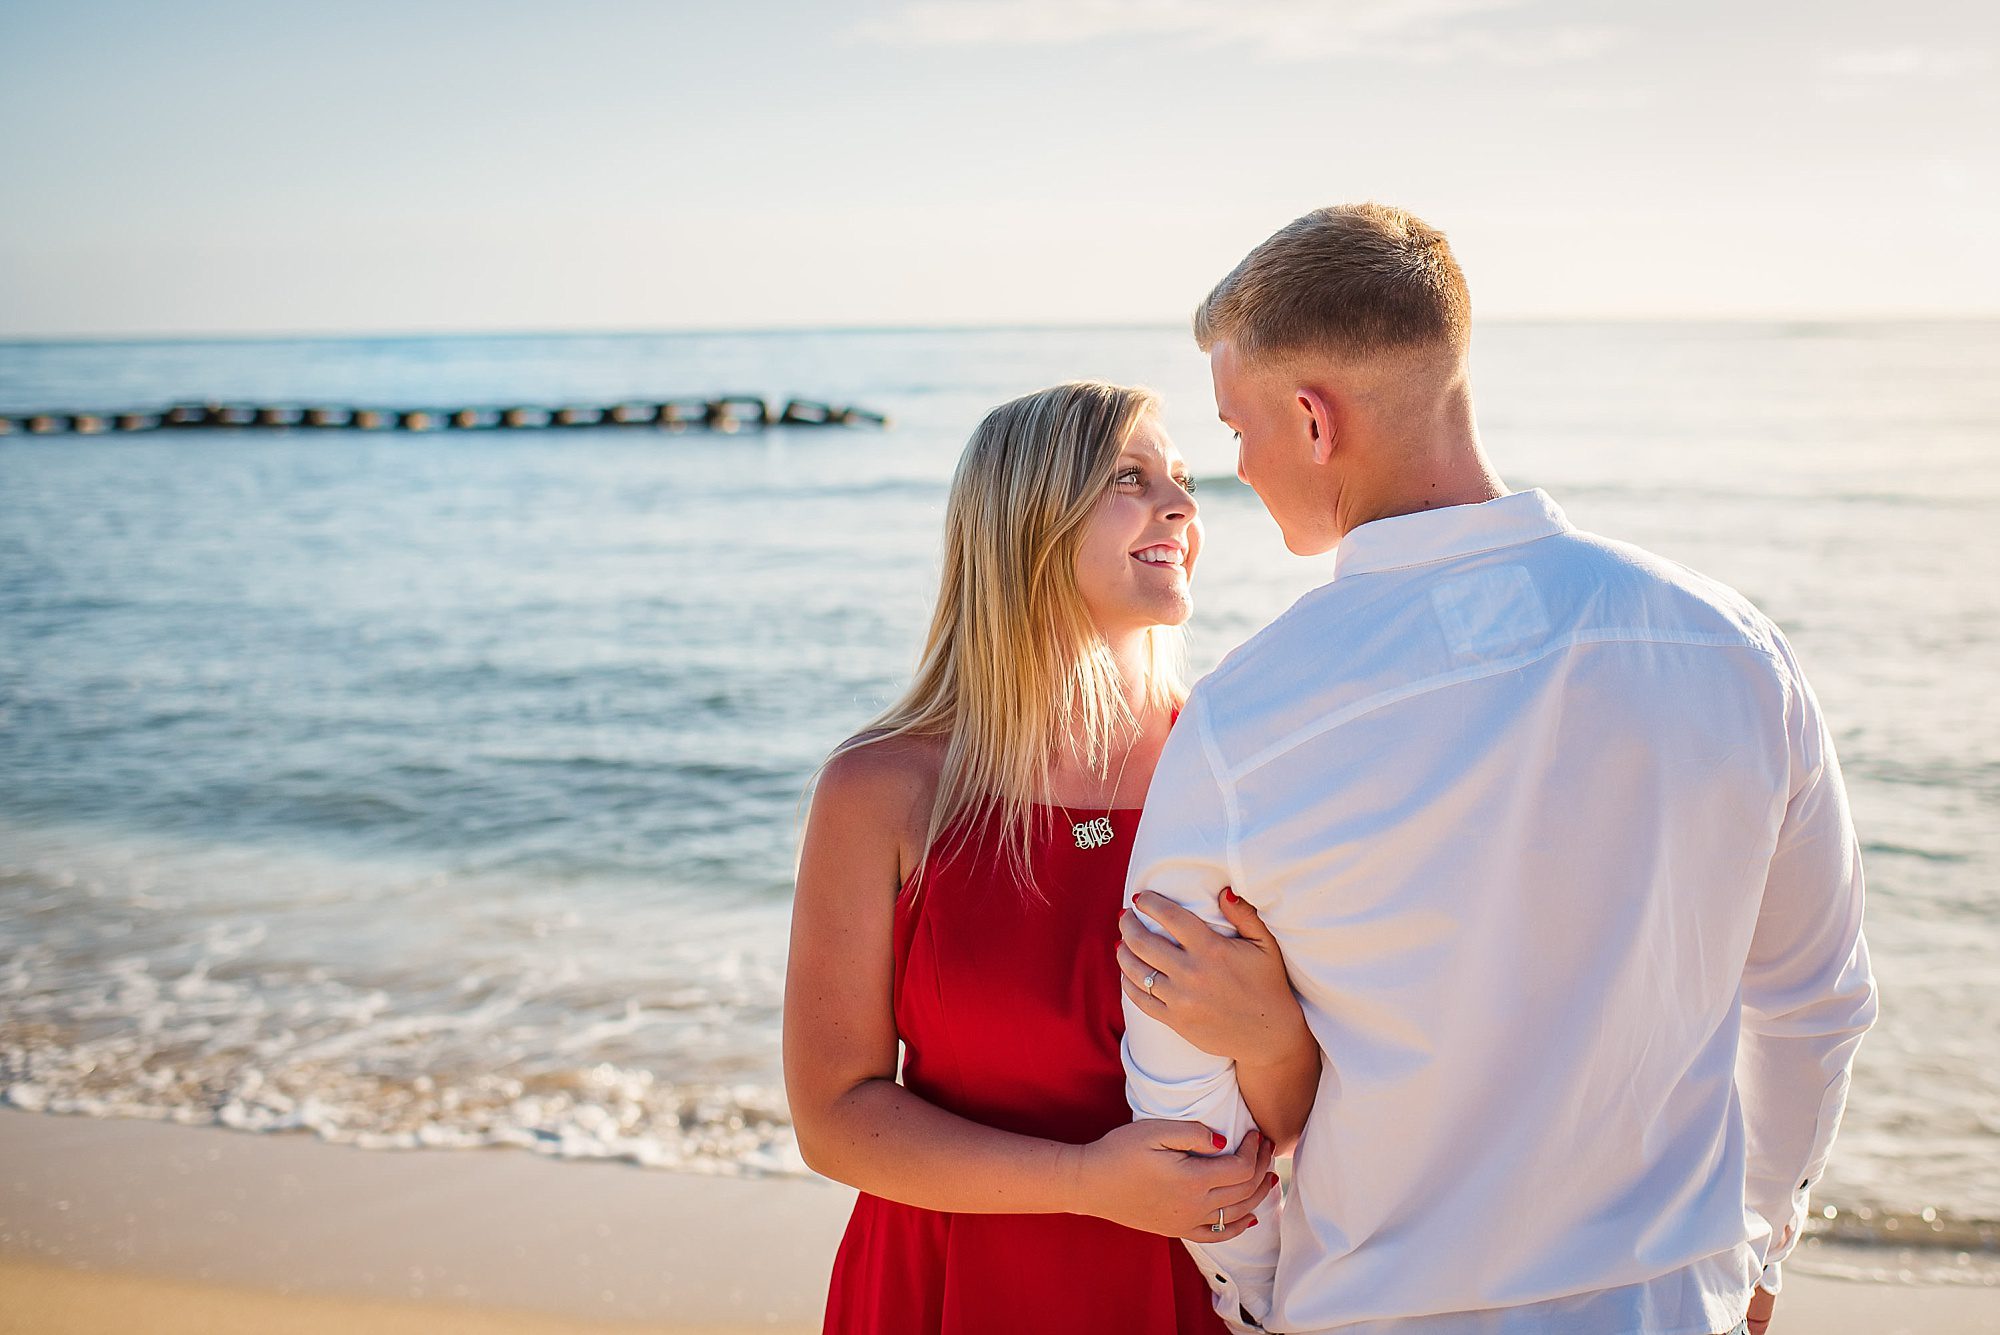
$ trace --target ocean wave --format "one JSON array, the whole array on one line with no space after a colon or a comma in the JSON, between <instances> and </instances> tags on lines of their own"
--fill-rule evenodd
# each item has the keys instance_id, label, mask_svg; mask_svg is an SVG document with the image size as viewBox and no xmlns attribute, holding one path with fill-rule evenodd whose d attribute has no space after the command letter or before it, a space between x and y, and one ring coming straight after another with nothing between
<instances>
[{"instance_id":1,"label":"ocean wave","mask_svg":"<svg viewBox=\"0 0 2000 1335\"><path fill-rule=\"evenodd\" d=\"M1971 861L1970 855L1962 852L1929 849L1881 841L1870 841L1863 844L1863 852L1865 856L1883 855L1912 857L1923 861L1945 864L1961 864Z\"/></svg>"},{"instance_id":2,"label":"ocean wave","mask_svg":"<svg viewBox=\"0 0 2000 1335\"><path fill-rule=\"evenodd\" d=\"M1817 1206L1808 1220L1806 1236L1852 1247L1890 1247L1910 1250L1964 1252L2000 1257L2000 1220L1966 1217L1928 1206L1913 1210L1884 1209L1864 1204L1846 1208L1831 1202Z\"/></svg>"},{"instance_id":3,"label":"ocean wave","mask_svg":"<svg viewBox=\"0 0 2000 1335\"><path fill-rule=\"evenodd\" d=\"M2000 1258L1991 1253L1964 1250L1920 1249L1890 1243L1879 1245L1855 1245L1816 1237L1810 1233L1785 1264L1788 1271L1872 1284L2000 1288Z\"/></svg>"},{"instance_id":4,"label":"ocean wave","mask_svg":"<svg viewBox=\"0 0 2000 1335\"><path fill-rule=\"evenodd\" d=\"M196 1064L152 1068L124 1083L103 1080L89 1052L36 1044L17 1034L0 1044L0 1103L25 1111L98 1117L129 1117L264 1133L309 1132L328 1142L375 1150L513 1147L555 1159L622 1161L649 1168L730 1176L811 1177L799 1152L781 1089L761 1084L675 1084L647 1070L603 1062L527 1075L484 1073L459 1078L383 1076L325 1062L293 1062L268 1069L242 1065L221 1073ZM1894 1209L1827 1202L1811 1214L1796 1264L1815 1273L1902 1282L2000 1284L2000 1220L1964 1217L1932 1207ZM578 1030L570 1047L581 1049L631 1029L635 1016Z\"/></svg>"},{"instance_id":5,"label":"ocean wave","mask_svg":"<svg viewBox=\"0 0 2000 1335\"><path fill-rule=\"evenodd\" d=\"M604 1062L531 1074L482 1073L455 1077L380 1075L331 1060L287 1062L266 1067L234 1061L213 1062L191 1052L183 1064L154 1064L113 1075L103 1069L93 1048L52 1046L18 1033L0 1042L0 1103L25 1111L219 1126L254 1133L309 1132L328 1142L370 1149L515 1147L553 1158L625 1161L645 1167L726 1175L809 1176L796 1145L781 1091L762 1085L675 1084L647 1071Z\"/></svg>"}]
</instances>

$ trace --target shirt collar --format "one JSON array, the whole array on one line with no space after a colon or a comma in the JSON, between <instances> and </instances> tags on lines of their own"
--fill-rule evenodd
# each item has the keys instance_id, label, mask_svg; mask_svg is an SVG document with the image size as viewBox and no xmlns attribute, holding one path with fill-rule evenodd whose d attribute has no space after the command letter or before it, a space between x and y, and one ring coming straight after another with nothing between
<instances>
[{"instance_id":1,"label":"shirt collar","mask_svg":"<svg viewBox=\"0 0 2000 1335\"><path fill-rule=\"evenodd\" d=\"M1388 517L1360 525L1344 536L1335 550L1334 578L1430 563L1525 543L1573 530L1561 508L1541 489L1530 489L1486 501Z\"/></svg>"}]
</instances>

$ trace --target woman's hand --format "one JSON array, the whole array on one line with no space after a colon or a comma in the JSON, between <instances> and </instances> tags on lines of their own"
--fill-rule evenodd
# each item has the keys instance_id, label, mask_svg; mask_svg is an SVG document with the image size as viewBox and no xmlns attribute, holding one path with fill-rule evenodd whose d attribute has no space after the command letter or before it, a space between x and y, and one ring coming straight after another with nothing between
<instances>
[{"instance_id":1,"label":"woman's hand","mask_svg":"<svg viewBox=\"0 0 2000 1335\"><path fill-rule=\"evenodd\" d=\"M1273 1145L1253 1129L1234 1153L1217 1154L1220 1138L1203 1125L1190 1122L1150 1120L1128 1124L1075 1151L1075 1211L1102 1217L1141 1231L1209 1243L1228 1241L1258 1221L1252 1212L1279 1181L1270 1168Z\"/></svg>"},{"instance_id":2,"label":"woman's hand","mask_svg":"<svg viewBox=\"0 0 2000 1335\"><path fill-rule=\"evenodd\" d=\"M1118 957L1124 994L1143 1014L1168 1026L1196 1048L1234 1063L1238 1089L1258 1128L1285 1154L1294 1149L1316 1100L1323 1056L1291 987L1280 948L1253 907L1225 886L1218 901L1221 915L1238 935L1226 936L1198 916L1156 893L1141 891L1120 921ZM1149 931L1140 916L1158 923L1173 939Z\"/></svg>"},{"instance_id":3,"label":"woman's hand","mask_svg":"<svg viewBox=\"0 0 2000 1335\"><path fill-rule=\"evenodd\" d=\"M1305 1028L1301 1008L1291 988L1281 950L1254 907L1225 887L1220 896L1220 912L1238 935L1224 936L1201 918L1158 894L1142 890L1120 920L1120 943L1117 952L1124 994L1142 1011L1167 1025L1196 1048L1246 1067L1275 1066L1297 1051ZM1140 914L1159 924L1171 936L1162 936L1139 921Z\"/></svg>"}]
</instances>

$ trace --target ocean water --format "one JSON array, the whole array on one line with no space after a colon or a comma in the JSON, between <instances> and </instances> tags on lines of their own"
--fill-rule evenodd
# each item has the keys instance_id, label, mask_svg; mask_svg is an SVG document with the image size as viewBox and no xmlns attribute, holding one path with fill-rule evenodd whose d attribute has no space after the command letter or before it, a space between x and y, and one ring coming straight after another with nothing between
<instances>
[{"instance_id":1,"label":"ocean water","mask_svg":"<svg viewBox=\"0 0 2000 1335\"><path fill-rule=\"evenodd\" d=\"M1213 419L1203 360L1176 328L0 345L0 409L131 408L201 397L428 406L747 392L854 403L893 414L893 429L667 435L649 430L406 435L260 432L0 439L0 1099L27 1110L210 1123L387 1148L500 1144L702 1172L802 1173L779 1081L777 1037L791 873L805 782L825 751L889 700L912 666L932 594L944 487L967 432L991 404L1066 377L1152 384L1198 477L1208 533L1191 652L1200 671L1328 572L1284 553ZM1840 1265L1949 1278L2000 1247L2000 408L2000 325L1498 325L1480 331L1474 375L1486 442L1512 486L1546 486L1580 526L1638 542L1738 586L1786 627L1834 725L1866 851L1883 1020L1865 1045L1818 1227L1829 1237L1872 1245Z\"/></svg>"}]
</instances>

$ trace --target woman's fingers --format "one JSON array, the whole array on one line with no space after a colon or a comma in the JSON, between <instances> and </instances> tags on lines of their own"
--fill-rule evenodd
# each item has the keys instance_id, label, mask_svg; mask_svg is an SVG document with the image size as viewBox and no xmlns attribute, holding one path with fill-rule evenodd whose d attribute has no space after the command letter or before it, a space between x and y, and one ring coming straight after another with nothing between
<instances>
[{"instance_id":1,"label":"woman's fingers","mask_svg":"<svg viewBox=\"0 0 2000 1335\"><path fill-rule=\"evenodd\" d=\"M1168 1006L1162 997L1157 994L1166 982L1164 974L1156 982L1154 992L1149 992L1130 977L1121 975L1120 986L1123 993L1144 1013L1171 1025Z\"/></svg>"},{"instance_id":2,"label":"woman's fingers","mask_svg":"<svg viewBox=\"0 0 2000 1335\"><path fill-rule=\"evenodd\" d=\"M1220 1132L1216 1132L1199 1122L1152 1119L1133 1124L1145 1127L1154 1147L1163 1150L1178 1150L1193 1156L1200 1156L1203 1161L1224 1162L1228 1156L1216 1156L1216 1151L1225 1143Z\"/></svg>"},{"instance_id":3,"label":"woman's fingers","mask_svg":"<svg viewBox=\"0 0 2000 1335\"><path fill-rule=\"evenodd\" d=\"M1237 1188L1220 1194L1213 1192L1207 1204L1211 1209L1221 1209L1231 1215L1252 1211L1264 1201L1277 1186L1279 1179L1276 1173L1267 1170L1263 1176L1251 1184L1247 1189Z\"/></svg>"},{"instance_id":4,"label":"woman's fingers","mask_svg":"<svg viewBox=\"0 0 2000 1335\"><path fill-rule=\"evenodd\" d=\"M1134 895L1132 918L1141 914L1161 926L1184 949L1199 948L1206 936L1215 934L1215 930L1206 921L1163 896L1151 891L1143 890Z\"/></svg>"},{"instance_id":5,"label":"woman's fingers","mask_svg":"<svg viewBox=\"0 0 2000 1335\"><path fill-rule=\"evenodd\" d=\"M1260 1130L1253 1126L1242 1137L1233 1153L1240 1159L1251 1161L1260 1155L1268 1155L1273 1143Z\"/></svg>"},{"instance_id":6,"label":"woman's fingers","mask_svg":"<svg viewBox=\"0 0 2000 1335\"><path fill-rule=\"evenodd\" d=\"M1247 1133L1236 1149L1226 1154L1209 1154L1195 1166L1202 1174L1204 1183L1211 1198L1205 1202L1212 1208L1232 1191L1240 1192L1259 1180L1268 1169L1270 1142L1254 1129Z\"/></svg>"},{"instance_id":7,"label":"woman's fingers","mask_svg":"<svg viewBox=\"0 0 2000 1335\"><path fill-rule=\"evenodd\" d=\"M1258 1141L1255 1152L1261 1167L1257 1177L1248 1184L1238 1181L1220 1185L1210 1191L1203 1204L1208 1226L1182 1236L1194 1241L1224 1241L1256 1223L1254 1211L1272 1198L1279 1182L1278 1174L1268 1170L1271 1143L1253 1131L1246 1139L1245 1148ZM1225 1226L1219 1234L1211 1227L1218 1218Z\"/></svg>"},{"instance_id":8,"label":"woman's fingers","mask_svg":"<svg viewBox=\"0 0 2000 1335\"><path fill-rule=\"evenodd\" d=\"M1276 1156L1276 1141L1259 1133L1260 1151L1259 1165L1260 1169L1268 1170Z\"/></svg>"},{"instance_id":9,"label":"woman's fingers","mask_svg":"<svg viewBox=\"0 0 2000 1335\"><path fill-rule=\"evenodd\" d=\"M1187 1240L1200 1243L1213 1243L1227 1241L1258 1223L1257 1216L1247 1210L1235 1211L1225 1209L1221 1212L1220 1221L1223 1225L1220 1231L1214 1228L1218 1217L1212 1214L1205 1221L1181 1236Z\"/></svg>"},{"instance_id":10,"label":"woman's fingers","mask_svg":"<svg viewBox=\"0 0 2000 1335\"><path fill-rule=\"evenodd\" d=\"M1202 1199L1203 1207L1211 1211L1219 1207L1248 1206L1263 1195L1278 1180L1273 1170L1265 1169L1250 1179L1236 1178L1230 1181L1213 1185Z\"/></svg>"},{"instance_id":11,"label":"woman's fingers","mask_svg":"<svg viewBox=\"0 0 2000 1335\"><path fill-rule=\"evenodd\" d=\"M1174 963L1183 953L1180 947L1172 940L1148 928L1135 911L1128 910L1120 914L1119 925L1121 943L1149 967L1166 967Z\"/></svg>"},{"instance_id":12,"label":"woman's fingers","mask_svg":"<svg viewBox=\"0 0 2000 1335\"><path fill-rule=\"evenodd\" d=\"M1243 898L1235 894L1232 887L1224 887L1218 897L1219 910L1241 938L1262 942L1271 938L1256 908Z\"/></svg>"},{"instance_id":13,"label":"woman's fingers","mask_svg":"<svg viewBox=\"0 0 2000 1335\"><path fill-rule=\"evenodd\" d=\"M1165 987L1170 976L1165 970L1148 963L1121 942L1116 951L1117 964L1124 979L1144 991L1147 977L1153 977L1153 992L1157 993Z\"/></svg>"},{"instance_id":14,"label":"woman's fingers","mask_svg":"<svg viewBox=\"0 0 2000 1335\"><path fill-rule=\"evenodd\" d=\"M1148 962L1121 941L1116 948L1116 957L1119 969L1126 978L1143 987L1148 974L1155 974L1155 988L1168 976L1163 968Z\"/></svg>"}]
</instances>

